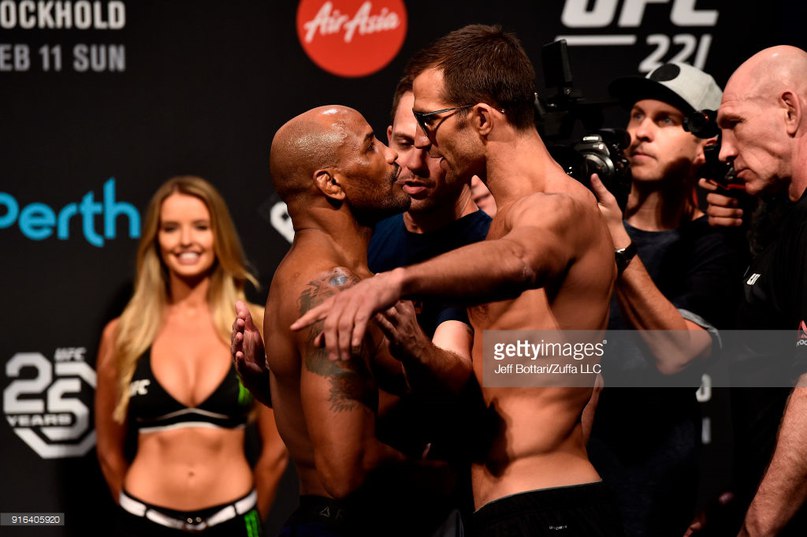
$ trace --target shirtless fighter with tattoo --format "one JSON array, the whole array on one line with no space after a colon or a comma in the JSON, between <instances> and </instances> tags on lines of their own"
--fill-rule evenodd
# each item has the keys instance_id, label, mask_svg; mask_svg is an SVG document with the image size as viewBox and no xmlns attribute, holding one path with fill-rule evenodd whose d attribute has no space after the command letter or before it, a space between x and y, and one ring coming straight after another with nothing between
<instances>
[{"instance_id":1,"label":"shirtless fighter with tattoo","mask_svg":"<svg viewBox=\"0 0 807 537\"><path fill-rule=\"evenodd\" d=\"M390 392L403 393L415 388L419 381L434 386L419 356L407 354L398 361L390 356L381 329L391 333L417 326L411 304L399 304L391 308L369 328L360 354L349 361L332 361L314 341L321 331L320 324L295 333L288 329L294 320L312 307L371 274L367 266L367 248L374 223L383 217L407 209L410 199L398 183L399 171L395 152L377 140L364 118L355 110L335 105L312 109L290 120L276 133L271 147L270 168L275 190L287 204L296 235L292 247L276 271L270 287L264 329L271 346L267 359L270 370L271 398L279 431L295 464L300 486L300 506L288 521L281 535L424 535L416 526L425 523L419 511L405 502L423 502L423 498L401 498L394 493L403 483L429 475L435 469L429 461L421 461L424 454L380 440L380 416L385 406L397 400ZM469 360L445 352L441 357L441 373L451 361L455 361L455 372L471 377Z\"/></svg>"}]
</instances>

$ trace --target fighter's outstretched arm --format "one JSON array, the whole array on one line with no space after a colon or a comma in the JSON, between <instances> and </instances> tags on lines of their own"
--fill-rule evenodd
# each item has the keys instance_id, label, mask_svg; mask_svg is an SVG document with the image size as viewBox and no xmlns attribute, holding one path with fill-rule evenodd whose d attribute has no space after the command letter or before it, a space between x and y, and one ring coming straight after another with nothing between
<instances>
[{"instance_id":1,"label":"fighter's outstretched arm","mask_svg":"<svg viewBox=\"0 0 807 537\"><path fill-rule=\"evenodd\" d=\"M591 240L591 222L581 221L581 211L575 205L581 202L564 195L540 195L524 198L508 209L505 224L510 231L500 239L483 241L454 250L425 262L383 273L362 281L352 288L339 293L310 310L291 325L293 331L323 320L323 334L329 359L347 359L359 349L369 322L375 314L384 311L402 298L427 297L443 297L468 303L476 303L513 298L525 290L544 286L563 275L578 254L587 248L586 242Z\"/></svg>"}]
</instances>

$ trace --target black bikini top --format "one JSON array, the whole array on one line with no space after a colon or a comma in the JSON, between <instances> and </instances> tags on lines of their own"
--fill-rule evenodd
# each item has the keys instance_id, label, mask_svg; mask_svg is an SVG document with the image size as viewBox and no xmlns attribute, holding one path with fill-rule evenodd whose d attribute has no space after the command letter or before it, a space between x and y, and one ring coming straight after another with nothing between
<instances>
[{"instance_id":1,"label":"black bikini top","mask_svg":"<svg viewBox=\"0 0 807 537\"><path fill-rule=\"evenodd\" d=\"M226 376L212 394L200 404L194 407L188 407L178 401L164 389L154 375L151 366L151 349L149 348L139 360L130 384L130 399L128 407L129 423L134 425L140 433L188 427L237 428L246 425L253 399L249 391L241 384L235 368L231 365Z\"/></svg>"}]
</instances>

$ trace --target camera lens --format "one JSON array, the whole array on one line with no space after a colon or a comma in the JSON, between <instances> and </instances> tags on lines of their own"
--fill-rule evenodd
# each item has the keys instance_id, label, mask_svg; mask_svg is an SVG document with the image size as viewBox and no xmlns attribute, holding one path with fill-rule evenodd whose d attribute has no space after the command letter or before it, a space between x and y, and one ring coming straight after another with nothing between
<instances>
[{"instance_id":1,"label":"camera lens","mask_svg":"<svg viewBox=\"0 0 807 537\"><path fill-rule=\"evenodd\" d=\"M614 172L613 166L610 162L605 160L601 155L594 153L586 153L584 156L586 164L587 176L589 176L593 173L597 173L602 178L609 178Z\"/></svg>"},{"instance_id":2,"label":"camera lens","mask_svg":"<svg viewBox=\"0 0 807 537\"><path fill-rule=\"evenodd\" d=\"M684 118L683 126L685 130L700 138L710 138L718 135L720 131L716 123L716 113L711 110L695 111Z\"/></svg>"}]
</instances>

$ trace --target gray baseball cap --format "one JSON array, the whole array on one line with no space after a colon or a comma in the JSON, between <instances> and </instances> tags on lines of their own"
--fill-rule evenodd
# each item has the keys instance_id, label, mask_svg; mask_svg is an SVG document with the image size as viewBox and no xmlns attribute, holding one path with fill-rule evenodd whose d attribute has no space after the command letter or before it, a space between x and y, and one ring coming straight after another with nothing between
<instances>
[{"instance_id":1,"label":"gray baseball cap","mask_svg":"<svg viewBox=\"0 0 807 537\"><path fill-rule=\"evenodd\" d=\"M653 99L662 101L676 107L685 114L706 109L711 110L717 110L722 99L722 91L715 81L712 76L691 65L675 62L671 62L663 65L650 72L646 77L635 76L619 78L613 81L609 86L609 93L626 105L632 105L636 102L643 99Z\"/></svg>"}]
</instances>

